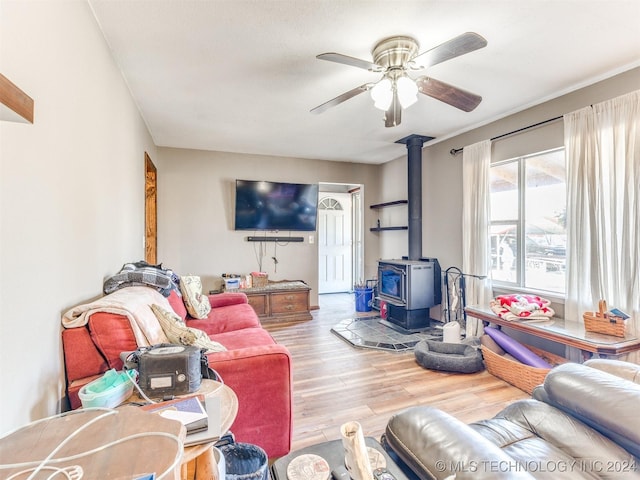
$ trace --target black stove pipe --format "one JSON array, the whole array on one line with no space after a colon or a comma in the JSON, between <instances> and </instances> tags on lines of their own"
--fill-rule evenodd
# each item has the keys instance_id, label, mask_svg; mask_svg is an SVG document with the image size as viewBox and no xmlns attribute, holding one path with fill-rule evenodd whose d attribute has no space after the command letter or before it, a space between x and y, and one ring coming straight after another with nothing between
<instances>
[{"instance_id":1,"label":"black stove pipe","mask_svg":"<svg viewBox=\"0 0 640 480\"><path fill-rule=\"evenodd\" d=\"M422 255L422 151L423 141L418 138L412 138L407 141L406 145L408 152L408 256L409 260L419 260Z\"/></svg>"},{"instance_id":2,"label":"black stove pipe","mask_svg":"<svg viewBox=\"0 0 640 480\"><path fill-rule=\"evenodd\" d=\"M412 134L395 142L405 144L408 152L408 260L419 260L422 256L422 150L424 142L434 139L432 137L424 136Z\"/></svg>"}]
</instances>

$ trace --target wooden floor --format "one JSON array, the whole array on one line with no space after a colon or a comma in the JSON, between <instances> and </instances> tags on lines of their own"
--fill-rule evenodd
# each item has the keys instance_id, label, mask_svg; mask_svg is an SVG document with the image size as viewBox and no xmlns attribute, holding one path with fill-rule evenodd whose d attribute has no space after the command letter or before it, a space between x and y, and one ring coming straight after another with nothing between
<instances>
[{"instance_id":1,"label":"wooden floor","mask_svg":"<svg viewBox=\"0 0 640 480\"><path fill-rule=\"evenodd\" d=\"M391 414L407 407L417 405L431 405L446 411L466 423L490 417L515 400L529 397L526 393L483 371L475 374L459 374L426 370L416 364L413 353L397 353L353 347L329 331L338 322L355 314L353 296L348 294L320 295L320 309L313 311L313 320L300 322L263 322L264 326L278 342L288 347L293 359L294 421L293 450L317 443L339 438L339 426L348 421L359 421L366 435L380 438Z\"/></svg>"}]
</instances>

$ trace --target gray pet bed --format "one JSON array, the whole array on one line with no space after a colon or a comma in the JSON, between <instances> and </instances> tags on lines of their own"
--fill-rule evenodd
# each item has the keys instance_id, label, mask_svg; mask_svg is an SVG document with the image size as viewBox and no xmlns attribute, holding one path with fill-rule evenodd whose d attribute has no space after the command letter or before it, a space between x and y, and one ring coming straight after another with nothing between
<instances>
[{"instance_id":1,"label":"gray pet bed","mask_svg":"<svg viewBox=\"0 0 640 480\"><path fill-rule=\"evenodd\" d=\"M421 340L416 346L414 351L417 363L426 369L445 371L464 373L473 373L482 370L484 366L480 349L465 343L458 344L429 340Z\"/></svg>"}]
</instances>

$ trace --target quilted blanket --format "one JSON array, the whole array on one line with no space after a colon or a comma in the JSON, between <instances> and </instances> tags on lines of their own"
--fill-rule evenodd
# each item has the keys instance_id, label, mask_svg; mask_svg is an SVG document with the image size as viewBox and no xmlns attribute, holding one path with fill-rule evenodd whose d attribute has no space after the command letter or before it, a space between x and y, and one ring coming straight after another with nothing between
<instances>
[{"instance_id":1,"label":"quilted blanket","mask_svg":"<svg viewBox=\"0 0 640 480\"><path fill-rule=\"evenodd\" d=\"M161 343L169 343L167 338L158 320L152 310L150 305L157 304L167 310L172 311L171 307L168 301L163 295L153 288L140 286L133 286L118 290L93 302L77 306L64 313L62 323L65 328L74 328L81 327L87 324L91 315L101 312L112 313L125 316L129 319L138 346L146 346Z\"/></svg>"},{"instance_id":2,"label":"quilted blanket","mask_svg":"<svg viewBox=\"0 0 640 480\"><path fill-rule=\"evenodd\" d=\"M508 295L500 295L491 301L490 307L493 312L500 317L506 320L543 320L554 316L554 312L550 306L550 301L539 296L522 294L512 294Z\"/></svg>"}]
</instances>

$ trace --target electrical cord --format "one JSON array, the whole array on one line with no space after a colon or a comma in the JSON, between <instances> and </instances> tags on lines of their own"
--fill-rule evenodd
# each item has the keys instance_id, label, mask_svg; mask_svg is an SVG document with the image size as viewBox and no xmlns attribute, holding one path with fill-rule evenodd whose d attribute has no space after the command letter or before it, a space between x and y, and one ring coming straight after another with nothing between
<instances>
[{"instance_id":1,"label":"electrical cord","mask_svg":"<svg viewBox=\"0 0 640 480\"><path fill-rule=\"evenodd\" d=\"M128 441L150 436L156 436L168 438L176 442L178 446L175 457L171 464L157 479L162 479L177 467L182 456L183 448L183 442L175 435L165 432L144 432L127 436L102 445L96 448L73 455L54 459L53 456L72 439L91 425L106 417L119 414L117 410L95 407L65 413L37 420L6 434L0 438L5 438L15 432L55 418L61 418L73 414L80 414L95 411L104 412L76 429L54 448L50 454L43 460L0 465L0 469L26 468L27 469L12 475L10 479L15 478L19 475L32 472L26 480L32 480L41 470L55 470L48 478L52 478L62 472L69 480L79 480L84 475L81 468L77 465L68 466L63 468L54 467L49 465L72 461L101 452L112 447ZM73 472L75 476L71 476L69 472Z\"/></svg>"},{"instance_id":2,"label":"electrical cord","mask_svg":"<svg viewBox=\"0 0 640 480\"><path fill-rule=\"evenodd\" d=\"M79 464L60 468L47 464L60 463L84 457L107 449L130 440L148 436L164 436L176 441L179 446L178 452L183 452L183 443L177 436L164 432L146 432L128 436L101 446L95 449L68 457L52 459L54 455L75 436L94 423L104 418L118 413L117 410L99 407L92 407L62 413L57 415L37 420L8 432L0 437L1 440L20 430L31 427L43 422L56 418L62 418L66 416L94 411L100 411L105 412L92 419L74 431L53 450L44 460L11 464L0 464L0 470L5 469L26 467L26 469L11 475L7 480L15 479L19 476L31 472L27 480L33 479L35 475L44 470L52 470L53 472L46 480L50 480L61 473L67 480L79 480L83 478L84 473ZM125 369L129 380L141 396L148 402L152 404L159 403L147 397L136 381L137 373L135 369ZM215 369L211 369L215 375L219 384L212 392L208 392L209 397L217 394L225 384L223 378ZM182 455L178 454L169 468L157 478L159 480L163 478L177 466Z\"/></svg>"}]
</instances>

